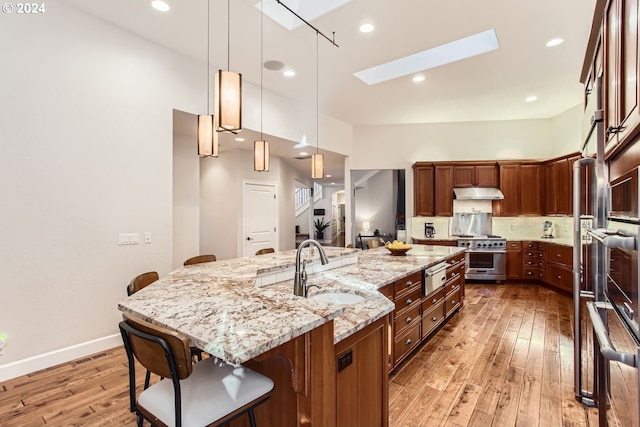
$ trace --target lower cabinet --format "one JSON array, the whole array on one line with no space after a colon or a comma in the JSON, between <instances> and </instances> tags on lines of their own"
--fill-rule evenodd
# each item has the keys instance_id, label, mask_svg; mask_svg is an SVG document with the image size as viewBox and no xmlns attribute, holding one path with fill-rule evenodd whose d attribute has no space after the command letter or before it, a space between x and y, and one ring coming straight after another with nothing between
<instances>
[{"instance_id":1,"label":"lower cabinet","mask_svg":"<svg viewBox=\"0 0 640 427\"><path fill-rule=\"evenodd\" d=\"M394 369L400 363L423 341L429 337L432 332L463 306L464 294L464 251L445 260L448 264L445 284L427 295L423 295L424 290L423 281L423 273L419 272L402 278L379 290L394 302L396 307L392 315L390 347L390 359L389 370Z\"/></svg>"},{"instance_id":2,"label":"lower cabinet","mask_svg":"<svg viewBox=\"0 0 640 427\"><path fill-rule=\"evenodd\" d=\"M573 278L572 274L573 256L573 247L548 242L522 241L522 279L527 279L536 280L552 286L562 291L571 292L573 288ZM508 247L507 251L509 254L509 245L516 242L508 242ZM517 278L508 276L508 278Z\"/></svg>"},{"instance_id":3,"label":"lower cabinet","mask_svg":"<svg viewBox=\"0 0 640 427\"><path fill-rule=\"evenodd\" d=\"M415 244L429 245L442 246L457 246L457 241L455 240L451 240L429 239L418 239L412 238L412 242Z\"/></svg>"},{"instance_id":4,"label":"lower cabinet","mask_svg":"<svg viewBox=\"0 0 640 427\"><path fill-rule=\"evenodd\" d=\"M388 354L387 343L388 317L384 317L366 328L340 342L335 345L336 369L337 427L363 426L384 427L388 426L388 365L387 360Z\"/></svg>"},{"instance_id":5,"label":"lower cabinet","mask_svg":"<svg viewBox=\"0 0 640 427\"><path fill-rule=\"evenodd\" d=\"M508 279L522 279L522 269L523 265L522 260L522 245L520 241L507 241L507 270L506 274Z\"/></svg>"}]
</instances>

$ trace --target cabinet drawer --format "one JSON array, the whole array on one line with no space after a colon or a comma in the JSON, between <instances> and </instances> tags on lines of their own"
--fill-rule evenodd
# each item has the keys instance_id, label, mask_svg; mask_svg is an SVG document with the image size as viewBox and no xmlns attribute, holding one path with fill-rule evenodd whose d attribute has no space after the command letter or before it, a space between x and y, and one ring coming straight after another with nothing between
<instances>
[{"instance_id":1,"label":"cabinet drawer","mask_svg":"<svg viewBox=\"0 0 640 427\"><path fill-rule=\"evenodd\" d=\"M420 306L421 300L421 287L419 286L407 294L403 294L395 300L395 311L397 314L406 309L410 307Z\"/></svg>"},{"instance_id":2,"label":"cabinet drawer","mask_svg":"<svg viewBox=\"0 0 640 427\"><path fill-rule=\"evenodd\" d=\"M446 270L446 280L448 281L452 279L457 277L457 278L461 277L464 273L464 265L460 264L459 264L454 267L451 267Z\"/></svg>"},{"instance_id":3,"label":"cabinet drawer","mask_svg":"<svg viewBox=\"0 0 640 427\"><path fill-rule=\"evenodd\" d=\"M527 260L523 260L523 267L526 268L534 268L543 269L545 265L544 261L540 259L525 259Z\"/></svg>"},{"instance_id":4,"label":"cabinet drawer","mask_svg":"<svg viewBox=\"0 0 640 427\"><path fill-rule=\"evenodd\" d=\"M421 325L419 321L415 326L412 327L394 340L394 366L408 354L412 350L420 343L421 337L420 333L421 331Z\"/></svg>"},{"instance_id":5,"label":"cabinet drawer","mask_svg":"<svg viewBox=\"0 0 640 427\"><path fill-rule=\"evenodd\" d=\"M523 259L543 259L544 257L544 252L528 250L526 248L523 252Z\"/></svg>"},{"instance_id":6,"label":"cabinet drawer","mask_svg":"<svg viewBox=\"0 0 640 427\"><path fill-rule=\"evenodd\" d=\"M562 265L548 263L545 278L546 282L558 288L568 291L572 291L572 270Z\"/></svg>"},{"instance_id":7,"label":"cabinet drawer","mask_svg":"<svg viewBox=\"0 0 640 427\"><path fill-rule=\"evenodd\" d=\"M523 278L525 279L529 279L544 280L544 270L543 270L536 268L524 268L523 271Z\"/></svg>"},{"instance_id":8,"label":"cabinet drawer","mask_svg":"<svg viewBox=\"0 0 640 427\"><path fill-rule=\"evenodd\" d=\"M454 290L451 294L445 297L445 306L446 316L448 316L461 305L461 291L459 287Z\"/></svg>"},{"instance_id":9,"label":"cabinet drawer","mask_svg":"<svg viewBox=\"0 0 640 427\"><path fill-rule=\"evenodd\" d=\"M547 246L546 257L547 262L551 262L565 265L567 267L571 268L573 263L573 248L568 246L564 246L553 244Z\"/></svg>"},{"instance_id":10,"label":"cabinet drawer","mask_svg":"<svg viewBox=\"0 0 640 427\"><path fill-rule=\"evenodd\" d=\"M444 308L444 301L440 300L438 304L434 305L430 311L423 314L422 321L422 337L424 338L428 335L440 324L441 324L445 317Z\"/></svg>"},{"instance_id":11,"label":"cabinet drawer","mask_svg":"<svg viewBox=\"0 0 640 427\"><path fill-rule=\"evenodd\" d=\"M411 288L417 287L420 288L422 283L422 273L421 271L405 277L394 282L394 294L396 298L405 293L415 291Z\"/></svg>"},{"instance_id":12,"label":"cabinet drawer","mask_svg":"<svg viewBox=\"0 0 640 427\"><path fill-rule=\"evenodd\" d=\"M522 248L522 242L518 241L508 241L506 246L507 250L518 250Z\"/></svg>"},{"instance_id":13,"label":"cabinet drawer","mask_svg":"<svg viewBox=\"0 0 640 427\"><path fill-rule=\"evenodd\" d=\"M522 246L525 251L530 250L544 251L546 246L544 242L539 242L525 241Z\"/></svg>"},{"instance_id":14,"label":"cabinet drawer","mask_svg":"<svg viewBox=\"0 0 640 427\"><path fill-rule=\"evenodd\" d=\"M394 320L394 325L395 337L397 337L404 332L404 330L411 326L413 324L420 321L421 315L421 308L419 305L414 308L410 310L405 312Z\"/></svg>"},{"instance_id":15,"label":"cabinet drawer","mask_svg":"<svg viewBox=\"0 0 640 427\"><path fill-rule=\"evenodd\" d=\"M449 265L448 269L449 268L453 268L458 266L465 261L465 253L464 251L457 254L455 255L446 261Z\"/></svg>"},{"instance_id":16,"label":"cabinet drawer","mask_svg":"<svg viewBox=\"0 0 640 427\"><path fill-rule=\"evenodd\" d=\"M445 290L443 287L438 290L434 292L430 295L424 298L422 302L422 312L425 313L431 309L434 306L443 300L445 294Z\"/></svg>"}]
</instances>

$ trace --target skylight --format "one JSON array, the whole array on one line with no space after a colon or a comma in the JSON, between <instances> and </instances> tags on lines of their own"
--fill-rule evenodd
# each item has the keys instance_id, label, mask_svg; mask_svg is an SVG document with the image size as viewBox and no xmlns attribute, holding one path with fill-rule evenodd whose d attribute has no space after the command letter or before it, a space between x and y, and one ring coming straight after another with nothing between
<instances>
[{"instance_id":1,"label":"skylight","mask_svg":"<svg viewBox=\"0 0 640 427\"><path fill-rule=\"evenodd\" d=\"M351 0L287 0L282 2L292 10L309 22L338 8L350 2ZM271 1L258 2L255 6L257 9L261 9L261 2L264 8L263 13L290 31L304 24L302 21L276 2L273 0Z\"/></svg>"},{"instance_id":2,"label":"skylight","mask_svg":"<svg viewBox=\"0 0 640 427\"><path fill-rule=\"evenodd\" d=\"M499 49L497 37L494 30L490 29L486 31L451 42L420 52L354 73L355 76L367 84L372 85L407 75L416 73L478 55Z\"/></svg>"}]
</instances>

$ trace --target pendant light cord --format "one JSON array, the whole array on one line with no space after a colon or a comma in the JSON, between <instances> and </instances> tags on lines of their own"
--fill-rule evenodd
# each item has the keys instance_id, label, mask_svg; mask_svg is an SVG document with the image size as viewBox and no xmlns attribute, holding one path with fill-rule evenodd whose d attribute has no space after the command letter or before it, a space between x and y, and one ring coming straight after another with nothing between
<instances>
[{"instance_id":1,"label":"pendant light cord","mask_svg":"<svg viewBox=\"0 0 640 427\"><path fill-rule=\"evenodd\" d=\"M210 69L209 71L210 65L210 0L208 0L207 3L207 71L206 75L207 85L207 115L210 115L210 74Z\"/></svg>"},{"instance_id":2,"label":"pendant light cord","mask_svg":"<svg viewBox=\"0 0 640 427\"><path fill-rule=\"evenodd\" d=\"M227 64L227 70L230 71L230 0L228 0L227 3L227 28L228 44L228 48L227 55L228 53Z\"/></svg>"},{"instance_id":3,"label":"pendant light cord","mask_svg":"<svg viewBox=\"0 0 640 427\"><path fill-rule=\"evenodd\" d=\"M260 95L260 103L261 121L260 126L261 140L264 141L263 132L263 63L264 65L263 58L263 38L264 40L263 31L263 19L264 15L263 10L263 2L260 2L260 11L261 17L260 24L261 42L260 49L261 47L260 66L260 90L261 88Z\"/></svg>"},{"instance_id":4,"label":"pendant light cord","mask_svg":"<svg viewBox=\"0 0 640 427\"><path fill-rule=\"evenodd\" d=\"M316 134L317 138L316 149L316 154L320 153L319 152L319 46L318 42L319 40L319 33L320 32L316 31Z\"/></svg>"}]
</instances>

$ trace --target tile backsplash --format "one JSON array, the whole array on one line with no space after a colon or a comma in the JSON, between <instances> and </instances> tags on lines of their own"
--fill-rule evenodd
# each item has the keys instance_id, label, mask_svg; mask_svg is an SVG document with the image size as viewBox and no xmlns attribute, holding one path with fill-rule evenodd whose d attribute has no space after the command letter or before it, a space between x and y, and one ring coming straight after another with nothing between
<instances>
[{"instance_id":1,"label":"tile backsplash","mask_svg":"<svg viewBox=\"0 0 640 427\"><path fill-rule=\"evenodd\" d=\"M571 239L573 230L573 217L544 217L546 216L534 217L492 217L492 233L510 239L517 240L536 239L542 237L543 233L543 221L551 221L553 225L553 234L556 239ZM424 224L427 222L432 222L436 230L435 239L446 239L450 237L450 217L412 217L410 227L410 236L406 237L424 238Z\"/></svg>"}]
</instances>

